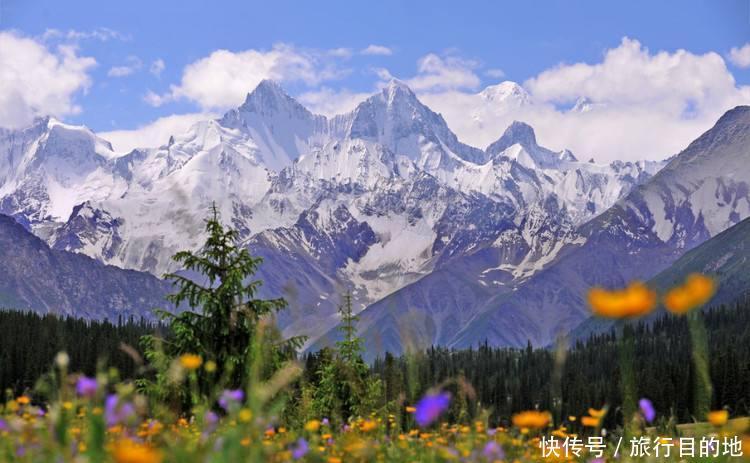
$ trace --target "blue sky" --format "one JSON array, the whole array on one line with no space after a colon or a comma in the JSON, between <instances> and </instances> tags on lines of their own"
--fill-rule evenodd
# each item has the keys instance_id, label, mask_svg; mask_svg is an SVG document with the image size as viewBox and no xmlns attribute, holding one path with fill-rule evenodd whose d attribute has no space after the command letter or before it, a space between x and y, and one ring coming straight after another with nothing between
<instances>
[{"instance_id":1,"label":"blue sky","mask_svg":"<svg viewBox=\"0 0 750 463\"><path fill-rule=\"evenodd\" d=\"M190 1L73 2L0 0L0 28L17 36L34 40L59 57L59 45L73 45L77 58L92 58L97 63L84 65L86 84L68 91L69 108L53 106L67 122L84 124L98 131L133 129L165 116L185 114L218 114L238 98L231 95L208 95L195 85L211 86L211 81L185 84L186 68L222 49L234 53L256 50L261 61L272 51L291 56L291 67L274 73L288 91L322 110L328 107L320 98L356 100L360 95L373 92L386 75L409 80L431 72L421 59L434 55L437 65L453 69L457 81L421 89L439 107L455 91L475 93L504 79L522 84L559 65L583 62L593 66L602 62L607 51L622 46L625 36L635 41L651 55L683 49L698 57L712 52L722 57L738 89L750 82L750 64L735 65L728 59L731 48L741 49L750 39L750 1L629 1L623 2L577 1L470 2L402 1L359 2L345 1L306 1L226 2ZM389 54L365 54L361 51L374 44ZM553 91L556 104L572 104ZM255 74L247 78L247 92L255 85ZM308 74L301 78L291 75L301 70ZM144 98L148 94L161 98Z\"/></svg>"}]
</instances>

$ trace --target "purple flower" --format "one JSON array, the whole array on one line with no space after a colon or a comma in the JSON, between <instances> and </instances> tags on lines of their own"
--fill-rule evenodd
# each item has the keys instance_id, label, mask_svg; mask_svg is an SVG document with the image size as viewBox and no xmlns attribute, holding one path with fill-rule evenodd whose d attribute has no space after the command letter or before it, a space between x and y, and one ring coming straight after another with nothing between
<instances>
[{"instance_id":1,"label":"purple flower","mask_svg":"<svg viewBox=\"0 0 750 463\"><path fill-rule=\"evenodd\" d=\"M230 407L243 401L244 397L244 392L239 389L234 390L224 390L221 395L218 401L219 404L224 410L229 411Z\"/></svg>"},{"instance_id":2,"label":"purple flower","mask_svg":"<svg viewBox=\"0 0 750 463\"><path fill-rule=\"evenodd\" d=\"M482 453L488 459L496 460L500 460L504 459L504 452L501 446L497 442L493 441L489 441L485 446Z\"/></svg>"},{"instance_id":3,"label":"purple flower","mask_svg":"<svg viewBox=\"0 0 750 463\"><path fill-rule=\"evenodd\" d=\"M328 418L323 418L322 422L321 420L321 425L325 426L329 426L330 424L330 422Z\"/></svg>"},{"instance_id":4,"label":"purple flower","mask_svg":"<svg viewBox=\"0 0 750 463\"><path fill-rule=\"evenodd\" d=\"M416 405L415 417L417 424L421 427L426 427L433 423L442 413L446 411L450 403L451 395L447 392L440 392L438 393L425 395Z\"/></svg>"},{"instance_id":5,"label":"purple flower","mask_svg":"<svg viewBox=\"0 0 750 463\"><path fill-rule=\"evenodd\" d=\"M9 427L7 421L5 420L0 418L0 431L6 432L9 431Z\"/></svg>"},{"instance_id":6,"label":"purple flower","mask_svg":"<svg viewBox=\"0 0 750 463\"><path fill-rule=\"evenodd\" d=\"M292 455L295 460L303 457L307 454L309 450L309 446L307 441L303 438L299 438L296 443L296 444L292 449Z\"/></svg>"},{"instance_id":7,"label":"purple flower","mask_svg":"<svg viewBox=\"0 0 750 463\"><path fill-rule=\"evenodd\" d=\"M650 423L655 419L656 413L652 403L649 399L643 398L639 402L639 407L642 414L645 420Z\"/></svg>"},{"instance_id":8,"label":"purple flower","mask_svg":"<svg viewBox=\"0 0 750 463\"><path fill-rule=\"evenodd\" d=\"M105 403L105 419L108 427L114 426L118 424L124 423L131 419L135 414L135 410L132 404L128 402L120 404L118 396L114 394L107 396Z\"/></svg>"},{"instance_id":9,"label":"purple flower","mask_svg":"<svg viewBox=\"0 0 750 463\"><path fill-rule=\"evenodd\" d=\"M76 391L79 396L84 397L92 398L96 395L98 388L98 383L96 379L87 377L82 375L79 378L76 385Z\"/></svg>"}]
</instances>

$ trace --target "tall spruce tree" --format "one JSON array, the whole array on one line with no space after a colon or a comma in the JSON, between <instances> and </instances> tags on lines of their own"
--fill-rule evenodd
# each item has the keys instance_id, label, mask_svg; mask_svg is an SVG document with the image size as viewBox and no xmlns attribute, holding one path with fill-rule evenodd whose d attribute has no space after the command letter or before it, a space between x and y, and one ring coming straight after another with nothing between
<instances>
[{"instance_id":1,"label":"tall spruce tree","mask_svg":"<svg viewBox=\"0 0 750 463\"><path fill-rule=\"evenodd\" d=\"M165 343L165 349L171 357L186 353L195 353L216 362L220 373L230 370L230 381L235 386L243 385L247 373L248 361L269 361L269 359L250 359L251 343L260 328L262 318L271 316L287 306L284 299L260 299L256 297L261 281L252 279L262 261L261 257L253 257L239 242L238 232L221 224L218 211L214 203L205 227L208 236L206 242L198 252L183 251L173 255L173 259L183 267L180 272L166 274L165 278L171 281L179 290L166 298L177 306L186 303L190 309L177 313L159 311L169 325L171 334ZM267 344L261 351L277 360L280 353L290 355L305 342L303 337L296 337L283 341L277 336L268 336L264 340L275 340L270 353Z\"/></svg>"}]
</instances>

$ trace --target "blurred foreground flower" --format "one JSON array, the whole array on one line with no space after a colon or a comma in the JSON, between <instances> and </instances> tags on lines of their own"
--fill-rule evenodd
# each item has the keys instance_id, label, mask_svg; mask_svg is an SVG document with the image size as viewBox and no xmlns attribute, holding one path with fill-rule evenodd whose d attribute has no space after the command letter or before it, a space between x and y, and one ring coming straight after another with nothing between
<instances>
[{"instance_id":1,"label":"blurred foreground flower","mask_svg":"<svg viewBox=\"0 0 750 463\"><path fill-rule=\"evenodd\" d=\"M714 294L716 290L715 280L710 277L697 273L693 273L687 277L684 284L671 289L664 298L664 304L669 311L678 315L682 315L708 302Z\"/></svg>"},{"instance_id":2,"label":"blurred foreground flower","mask_svg":"<svg viewBox=\"0 0 750 463\"><path fill-rule=\"evenodd\" d=\"M447 392L438 392L440 393L426 395L416 404L414 413L417 424L421 427L425 427L431 424L443 413L447 410L450 403L451 395Z\"/></svg>"},{"instance_id":3,"label":"blurred foreground flower","mask_svg":"<svg viewBox=\"0 0 750 463\"><path fill-rule=\"evenodd\" d=\"M188 370L194 370L198 368L202 365L202 359L200 356L193 354L184 354L180 356L179 360L182 367Z\"/></svg>"},{"instance_id":4,"label":"blurred foreground flower","mask_svg":"<svg viewBox=\"0 0 750 463\"><path fill-rule=\"evenodd\" d=\"M513 425L520 428L539 429L546 427L551 422L551 416L549 412L532 411L524 411L513 415L512 419Z\"/></svg>"},{"instance_id":5,"label":"blurred foreground flower","mask_svg":"<svg viewBox=\"0 0 750 463\"><path fill-rule=\"evenodd\" d=\"M656 417L656 412L651 401L646 398L642 398L639 402L639 408L643 416L647 423L651 423Z\"/></svg>"},{"instance_id":6,"label":"blurred foreground flower","mask_svg":"<svg viewBox=\"0 0 750 463\"><path fill-rule=\"evenodd\" d=\"M228 411L235 405L237 405L244 400L244 392L240 389L236 389L234 390L224 390L218 400L219 405L225 410Z\"/></svg>"},{"instance_id":7,"label":"blurred foreground flower","mask_svg":"<svg viewBox=\"0 0 750 463\"><path fill-rule=\"evenodd\" d=\"M160 463L163 459L161 452L146 445L136 443L128 439L126 439L114 444L112 451L112 455L116 463Z\"/></svg>"},{"instance_id":8,"label":"blurred foreground flower","mask_svg":"<svg viewBox=\"0 0 750 463\"><path fill-rule=\"evenodd\" d=\"M79 396L84 397L91 398L95 396L97 392L98 388L98 383L96 379L81 375L78 379L76 386L76 391Z\"/></svg>"},{"instance_id":9,"label":"blurred foreground flower","mask_svg":"<svg viewBox=\"0 0 750 463\"><path fill-rule=\"evenodd\" d=\"M656 293L641 282L633 282L627 288L619 290L607 290L597 287L590 290L588 296L589 303L594 314L599 316L611 318L626 318L642 316L649 313L655 308L657 299Z\"/></svg>"},{"instance_id":10,"label":"blurred foreground flower","mask_svg":"<svg viewBox=\"0 0 750 463\"><path fill-rule=\"evenodd\" d=\"M729 415L727 410L715 410L717 411L712 411L708 413L707 418L710 423L715 426L722 426L726 424L728 420Z\"/></svg>"}]
</instances>

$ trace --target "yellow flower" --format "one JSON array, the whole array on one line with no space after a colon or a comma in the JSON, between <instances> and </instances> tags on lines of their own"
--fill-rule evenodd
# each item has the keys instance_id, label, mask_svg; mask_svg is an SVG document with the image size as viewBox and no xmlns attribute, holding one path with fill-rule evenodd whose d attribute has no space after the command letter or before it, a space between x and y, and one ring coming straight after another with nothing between
<instances>
[{"instance_id":1,"label":"yellow flower","mask_svg":"<svg viewBox=\"0 0 750 463\"><path fill-rule=\"evenodd\" d=\"M606 406L605 408L600 409L598 410L593 408L589 408L588 411L589 415L596 418L601 418L605 416L607 412Z\"/></svg>"},{"instance_id":2,"label":"yellow flower","mask_svg":"<svg viewBox=\"0 0 750 463\"><path fill-rule=\"evenodd\" d=\"M207 372L211 373L215 372L217 368L217 364L212 360L210 360L205 363L204 368Z\"/></svg>"},{"instance_id":3,"label":"yellow flower","mask_svg":"<svg viewBox=\"0 0 750 463\"><path fill-rule=\"evenodd\" d=\"M360 430L364 432L368 432L373 430L377 428L377 424L375 421L371 420L365 420L360 426Z\"/></svg>"},{"instance_id":4,"label":"yellow flower","mask_svg":"<svg viewBox=\"0 0 750 463\"><path fill-rule=\"evenodd\" d=\"M248 408L244 408L239 411L238 416L239 420L244 423L247 423L251 421L253 415L252 414L251 410L247 409Z\"/></svg>"},{"instance_id":5,"label":"yellow flower","mask_svg":"<svg viewBox=\"0 0 750 463\"><path fill-rule=\"evenodd\" d=\"M115 444L112 450L112 455L116 463L160 463L163 459L161 452L146 445L136 443L130 440L124 439Z\"/></svg>"},{"instance_id":6,"label":"yellow flower","mask_svg":"<svg viewBox=\"0 0 750 463\"><path fill-rule=\"evenodd\" d=\"M574 415L570 415L568 418L569 421L574 422L576 421L577 417Z\"/></svg>"},{"instance_id":7,"label":"yellow flower","mask_svg":"<svg viewBox=\"0 0 750 463\"><path fill-rule=\"evenodd\" d=\"M716 288L715 281L710 277L697 273L693 273L687 277L684 284L673 288L669 291L664 298L664 304L669 311L675 314L680 315L684 314L695 308L703 305L711 299L715 292Z\"/></svg>"},{"instance_id":8,"label":"yellow flower","mask_svg":"<svg viewBox=\"0 0 750 463\"><path fill-rule=\"evenodd\" d=\"M611 291L596 287L590 290L588 296L588 300L594 314L599 316L611 318L624 318L641 316L649 313L655 308L657 297L655 292L648 288L645 284L636 281L632 283L625 289Z\"/></svg>"},{"instance_id":9,"label":"yellow flower","mask_svg":"<svg viewBox=\"0 0 750 463\"><path fill-rule=\"evenodd\" d=\"M319 429L321 424L319 420L311 420L306 423L304 427L306 431L313 432L317 432Z\"/></svg>"},{"instance_id":10,"label":"yellow flower","mask_svg":"<svg viewBox=\"0 0 750 463\"><path fill-rule=\"evenodd\" d=\"M340 458L336 457L329 457L327 461L329 462L327 463L342 463L342 461Z\"/></svg>"},{"instance_id":11,"label":"yellow flower","mask_svg":"<svg viewBox=\"0 0 750 463\"><path fill-rule=\"evenodd\" d=\"M717 411L712 411L708 413L707 418L710 423L715 426L722 426L726 424L728 420L728 415L729 415L727 410L715 410Z\"/></svg>"},{"instance_id":12,"label":"yellow flower","mask_svg":"<svg viewBox=\"0 0 750 463\"><path fill-rule=\"evenodd\" d=\"M182 354L179 359L180 363L185 369L190 370L194 370L200 367L202 363L202 359L200 356L193 354Z\"/></svg>"},{"instance_id":13,"label":"yellow flower","mask_svg":"<svg viewBox=\"0 0 750 463\"><path fill-rule=\"evenodd\" d=\"M407 406L405 409L406 412L409 413L414 413L416 412L416 408L412 406Z\"/></svg>"},{"instance_id":14,"label":"yellow flower","mask_svg":"<svg viewBox=\"0 0 750 463\"><path fill-rule=\"evenodd\" d=\"M512 421L515 427L522 428L539 429L547 426L551 420L551 416L549 412L529 411L525 411L514 415L513 414Z\"/></svg>"},{"instance_id":15,"label":"yellow flower","mask_svg":"<svg viewBox=\"0 0 750 463\"><path fill-rule=\"evenodd\" d=\"M30 402L30 400L28 396L22 395L23 396L19 396L16 400L17 403L21 405L28 405Z\"/></svg>"}]
</instances>

